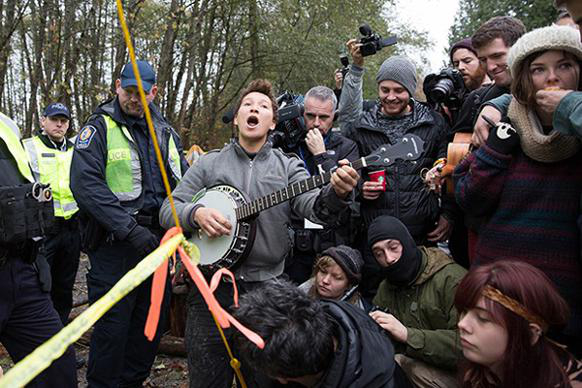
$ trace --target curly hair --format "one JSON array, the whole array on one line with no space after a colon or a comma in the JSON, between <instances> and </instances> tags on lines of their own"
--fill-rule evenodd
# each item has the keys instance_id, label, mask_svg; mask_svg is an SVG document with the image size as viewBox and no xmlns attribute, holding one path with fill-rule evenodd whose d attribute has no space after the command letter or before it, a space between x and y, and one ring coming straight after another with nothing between
<instances>
[{"instance_id":1,"label":"curly hair","mask_svg":"<svg viewBox=\"0 0 582 388\"><path fill-rule=\"evenodd\" d=\"M326 370L332 362L334 349L333 340L333 323L319 302L309 297L290 282L279 280L274 280L242 296L240 300L240 307L235 309L233 314L241 323L261 336L266 342L265 348L261 350L239 333L234 334L236 347L243 360L253 369L261 372L272 378L293 378L314 375Z\"/></svg>"}]
</instances>

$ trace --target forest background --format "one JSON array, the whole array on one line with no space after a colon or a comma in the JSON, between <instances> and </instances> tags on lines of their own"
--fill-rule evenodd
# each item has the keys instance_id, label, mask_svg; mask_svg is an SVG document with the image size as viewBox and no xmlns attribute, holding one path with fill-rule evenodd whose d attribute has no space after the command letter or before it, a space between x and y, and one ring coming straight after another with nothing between
<instances>
[{"instance_id":1,"label":"forest background","mask_svg":"<svg viewBox=\"0 0 582 388\"><path fill-rule=\"evenodd\" d=\"M232 136L232 127L222 123L221 117L235 101L239 92L252 78L263 77L272 81L278 93L286 90L303 94L312 86L321 84L333 87L333 71L340 67L339 56L344 51L347 39L359 37L358 26L366 22L383 37L397 35L399 43L366 59L365 94L370 99L376 95L374 76L381 62L391 54L421 53L431 45L430 34L399 22L398 10L393 0L350 1L346 0L125 0L123 4L138 57L150 61L157 71L159 91L156 101L170 122L180 133L186 148L195 143L206 149L219 147ZM114 95L114 80L128 60L128 54L118 22L114 0L0 0L0 111L15 119L26 138L38 127L39 116L47 103L59 101L69 106L73 111L72 129L77 131L98 105ZM529 29L550 24L557 15L549 0L460 0L460 8L450 32L450 42L470 35L483 22L492 16L509 15L520 17ZM422 54L417 65L421 77L426 59Z\"/></svg>"}]
</instances>

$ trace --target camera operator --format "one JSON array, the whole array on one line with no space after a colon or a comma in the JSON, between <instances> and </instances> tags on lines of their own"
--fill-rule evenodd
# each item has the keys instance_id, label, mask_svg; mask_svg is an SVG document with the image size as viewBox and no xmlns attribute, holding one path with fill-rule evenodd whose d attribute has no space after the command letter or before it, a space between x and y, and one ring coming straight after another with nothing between
<instances>
[{"instance_id":1,"label":"camera operator","mask_svg":"<svg viewBox=\"0 0 582 388\"><path fill-rule=\"evenodd\" d=\"M450 58L452 66L460 71L463 77L464 84L468 92L471 92L483 86L490 84L491 80L488 76L486 72L485 64L480 62L477 53L472 44L471 38L465 38L452 45L450 52Z\"/></svg>"},{"instance_id":2,"label":"camera operator","mask_svg":"<svg viewBox=\"0 0 582 388\"><path fill-rule=\"evenodd\" d=\"M427 106L413 99L417 83L415 66L406 58L394 56L384 61L377 74L379 100L371 111L362 111L362 80L364 61L358 40L352 39L346 43L353 59L353 63L344 81L343 93L339 111L346 128L358 146L361 155L368 155L382 144L393 144L401 139L404 134L415 134L423 139L425 151L421 158L414 163L398 162L382 171L387 185L371 180L368 169L362 175L364 183L359 188L360 209L365 231L375 218L381 215L390 215L399 218L409 229L418 245L435 244L448 238L451 226L444 211L445 206L440 206L438 195L424 188L420 172L425 168L431 169L436 160L445 156L447 143L448 127L442 116ZM373 257L369 248L365 244L361 247L366 263L364 270L364 277L369 279L365 285L369 293L377 286L371 278L377 278L379 268ZM367 241L366 236L362 236L358 241Z\"/></svg>"},{"instance_id":3,"label":"camera operator","mask_svg":"<svg viewBox=\"0 0 582 388\"><path fill-rule=\"evenodd\" d=\"M317 86L310 89L304 97L304 111L303 116L306 132L305 139L292 148L284 147L285 151L297 154L303 161L310 175L317 175L328 171L337 166L338 161L344 159L352 161L359 157L356 144L338 133L332 131L334 116L337 106L337 99L334 93L330 88L323 86ZM313 266L315 255L332 246L349 243L348 239L351 234L349 230L349 210L335 226L318 229L319 226L297 216L293 216L293 228L295 232L295 243L293 257L287 264L286 272L292 280L300 284L310 277Z\"/></svg>"}]
</instances>

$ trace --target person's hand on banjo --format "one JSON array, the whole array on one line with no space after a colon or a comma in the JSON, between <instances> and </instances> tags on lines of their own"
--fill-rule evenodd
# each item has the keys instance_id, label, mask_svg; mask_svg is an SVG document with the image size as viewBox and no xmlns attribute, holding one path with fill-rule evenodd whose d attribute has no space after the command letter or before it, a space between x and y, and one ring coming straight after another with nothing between
<instances>
[{"instance_id":1,"label":"person's hand on banjo","mask_svg":"<svg viewBox=\"0 0 582 388\"><path fill-rule=\"evenodd\" d=\"M193 216L194 220L205 233L211 238L218 237L229 234L232 227L231 223L216 209L200 207L195 211Z\"/></svg>"},{"instance_id":2,"label":"person's hand on banjo","mask_svg":"<svg viewBox=\"0 0 582 388\"><path fill-rule=\"evenodd\" d=\"M337 196L342 199L345 199L358 183L359 175L356 170L349 165L349 161L346 159L342 159L344 160L339 161L339 166L332 174L330 182Z\"/></svg>"}]
</instances>

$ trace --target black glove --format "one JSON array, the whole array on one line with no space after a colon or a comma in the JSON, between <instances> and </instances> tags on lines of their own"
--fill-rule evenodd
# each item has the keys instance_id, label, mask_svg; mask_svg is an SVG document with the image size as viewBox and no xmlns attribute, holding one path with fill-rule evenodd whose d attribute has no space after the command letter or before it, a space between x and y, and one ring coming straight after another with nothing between
<instances>
[{"instance_id":1,"label":"black glove","mask_svg":"<svg viewBox=\"0 0 582 388\"><path fill-rule=\"evenodd\" d=\"M135 248L140 257L145 257L159 246L160 240L151 231L146 228L139 225L136 225L129 233L125 239Z\"/></svg>"},{"instance_id":2,"label":"black glove","mask_svg":"<svg viewBox=\"0 0 582 388\"><path fill-rule=\"evenodd\" d=\"M502 154L511 154L515 148L519 145L520 141L519 136L514 128L510 124L502 122L498 122L495 127L491 128L489 135L486 142L489 147L498 152Z\"/></svg>"}]
</instances>

